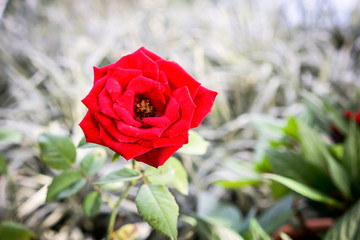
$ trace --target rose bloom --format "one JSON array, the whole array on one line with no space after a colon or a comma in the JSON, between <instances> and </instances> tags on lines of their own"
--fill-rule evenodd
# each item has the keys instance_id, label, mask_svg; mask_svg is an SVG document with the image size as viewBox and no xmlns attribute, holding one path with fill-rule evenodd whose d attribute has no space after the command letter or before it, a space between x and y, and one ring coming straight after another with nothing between
<instances>
[{"instance_id":1,"label":"rose bloom","mask_svg":"<svg viewBox=\"0 0 360 240\"><path fill-rule=\"evenodd\" d=\"M94 67L94 85L90 92L82 101L89 111L79 125L85 134L86 141L102 145L108 147L128 160L133 158L138 161L157 167L163 165L167 159L181 147L188 142L188 130L197 127L211 110L215 98L217 93L205 88L176 63L172 61L166 61L143 47L133 53L123 57L115 63L100 68Z\"/></svg>"}]
</instances>

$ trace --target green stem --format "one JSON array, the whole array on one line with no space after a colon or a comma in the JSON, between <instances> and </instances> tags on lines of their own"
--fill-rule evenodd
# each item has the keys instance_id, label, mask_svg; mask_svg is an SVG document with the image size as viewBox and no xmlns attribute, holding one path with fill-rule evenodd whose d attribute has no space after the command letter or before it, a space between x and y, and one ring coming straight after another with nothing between
<instances>
[{"instance_id":1,"label":"green stem","mask_svg":"<svg viewBox=\"0 0 360 240\"><path fill-rule=\"evenodd\" d=\"M118 211L121 203L127 196L130 189L134 184L134 182L130 182L127 186L123 193L116 203L112 211L111 215L107 232L107 235L106 240L110 240L111 239L111 235L113 231L117 214Z\"/></svg>"}]
</instances>

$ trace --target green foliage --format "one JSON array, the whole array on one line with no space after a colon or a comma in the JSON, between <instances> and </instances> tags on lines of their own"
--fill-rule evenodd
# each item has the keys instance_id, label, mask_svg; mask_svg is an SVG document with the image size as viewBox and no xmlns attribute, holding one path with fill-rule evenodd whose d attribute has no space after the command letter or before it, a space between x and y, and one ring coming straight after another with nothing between
<instances>
[{"instance_id":1,"label":"green foliage","mask_svg":"<svg viewBox=\"0 0 360 240\"><path fill-rule=\"evenodd\" d=\"M156 168L149 166L146 168L144 174L147 182L163 185L172 184L181 194L188 195L188 177L186 172L182 164L179 160L174 157L170 157L164 164L162 167Z\"/></svg>"},{"instance_id":2,"label":"green foliage","mask_svg":"<svg viewBox=\"0 0 360 240\"><path fill-rule=\"evenodd\" d=\"M197 132L190 130L189 133L189 143L180 148L177 152L178 153L189 155L201 155L205 154L209 145L209 142L208 142L201 137Z\"/></svg>"},{"instance_id":3,"label":"green foliage","mask_svg":"<svg viewBox=\"0 0 360 240\"><path fill-rule=\"evenodd\" d=\"M121 182L126 181L130 181L135 180L141 178L141 176L140 172L134 169L125 168L114 172L112 172L110 173L96 181L95 184L104 184Z\"/></svg>"},{"instance_id":4,"label":"green foliage","mask_svg":"<svg viewBox=\"0 0 360 240\"><path fill-rule=\"evenodd\" d=\"M92 216L96 214L100 210L102 203L102 198L100 194L96 191L93 191L87 195L83 203L83 209L86 215L88 216Z\"/></svg>"},{"instance_id":5,"label":"green foliage","mask_svg":"<svg viewBox=\"0 0 360 240\"><path fill-rule=\"evenodd\" d=\"M40 147L40 155L43 162L50 167L60 170L65 170L70 168L75 161L76 157L76 150L70 138L66 136L62 136L44 133L45 134L41 134L38 140Z\"/></svg>"},{"instance_id":6,"label":"green foliage","mask_svg":"<svg viewBox=\"0 0 360 240\"><path fill-rule=\"evenodd\" d=\"M94 174L105 164L107 155L105 150L101 148L98 149L89 153L84 157L80 163L81 170L86 174L88 175L92 175Z\"/></svg>"},{"instance_id":7,"label":"green foliage","mask_svg":"<svg viewBox=\"0 0 360 240\"><path fill-rule=\"evenodd\" d=\"M13 222L9 221L5 221L0 224L0 239L3 240L30 240L34 238L35 234L30 230L26 227L20 224Z\"/></svg>"},{"instance_id":8,"label":"green foliage","mask_svg":"<svg viewBox=\"0 0 360 240\"><path fill-rule=\"evenodd\" d=\"M233 205L226 203L220 201L210 194L205 192L204 192L199 195L197 203L197 214L201 219L206 220L206 222L212 223L213 225L220 226L237 231L241 229L242 220L242 215L237 208Z\"/></svg>"},{"instance_id":9,"label":"green foliage","mask_svg":"<svg viewBox=\"0 0 360 240\"><path fill-rule=\"evenodd\" d=\"M346 212L330 230L326 235L324 239L325 240L356 240L360 239L360 201L358 201L353 207Z\"/></svg>"},{"instance_id":10,"label":"green foliage","mask_svg":"<svg viewBox=\"0 0 360 240\"><path fill-rule=\"evenodd\" d=\"M166 187L156 184L143 184L139 189L136 199L136 205L141 216L155 229L167 236L171 239L177 239L178 232L177 231L177 221L179 213L179 208L173 196Z\"/></svg>"},{"instance_id":11,"label":"green foliage","mask_svg":"<svg viewBox=\"0 0 360 240\"><path fill-rule=\"evenodd\" d=\"M247 239L256 240L271 240L271 238L259 224L257 220L256 219L252 219L250 223L249 232L249 238Z\"/></svg>"},{"instance_id":12,"label":"green foliage","mask_svg":"<svg viewBox=\"0 0 360 240\"><path fill-rule=\"evenodd\" d=\"M51 184L49 185L47 194L46 201L52 201L57 199L64 198L70 196L74 194L78 191L85 185L86 181L86 180L82 178L82 174L80 172L73 170L67 170L56 176L54 178Z\"/></svg>"},{"instance_id":13,"label":"green foliage","mask_svg":"<svg viewBox=\"0 0 360 240\"><path fill-rule=\"evenodd\" d=\"M23 137L21 133L16 130L12 129L13 128L0 127L0 144L3 145L20 144L22 140Z\"/></svg>"},{"instance_id":14,"label":"green foliage","mask_svg":"<svg viewBox=\"0 0 360 240\"><path fill-rule=\"evenodd\" d=\"M2 155L0 153L0 175L5 174L7 174L7 163Z\"/></svg>"},{"instance_id":15,"label":"green foliage","mask_svg":"<svg viewBox=\"0 0 360 240\"><path fill-rule=\"evenodd\" d=\"M320 192L317 190L309 187L305 185L290 178L287 178L279 175L273 174L264 174L263 176L274 181L276 181L284 185L294 191L310 199L328 204L334 206L338 207L342 207L343 205L342 203L334 199L329 197L324 193Z\"/></svg>"},{"instance_id":16,"label":"green foliage","mask_svg":"<svg viewBox=\"0 0 360 240\"><path fill-rule=\"evenodd\" d=\"M99 147L99 145L92 143L90 143L86 142L86 140L84 136L80 141L77 147L81 149L89 148L98 147Z\"/></svg>"}]
</instances>

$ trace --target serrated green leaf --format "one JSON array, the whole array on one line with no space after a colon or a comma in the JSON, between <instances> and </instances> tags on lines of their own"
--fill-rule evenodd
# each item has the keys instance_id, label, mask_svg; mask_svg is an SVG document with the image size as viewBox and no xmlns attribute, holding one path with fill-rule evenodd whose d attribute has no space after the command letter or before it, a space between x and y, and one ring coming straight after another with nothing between
<instances>
[{"instance_id":1,"label":"serrated green leaf","mask_svg":"<svg viewBox=\"0 0 360 240\"><path fill-rule=\"evenodd\" d=\"M0 236L1 240L29 240L35 237L35 234L25 226L21 224L16 223L9 221L5 221L0 224Z\"/></svg>"},{"instance_id":2,"label":"serrated green leaf","mask_svg":"<svg viewBox=\"0 0 360 240\"><path fill-rule=\"evenodd\" d=\"M190 130L189 133L189 143L180 148L177 152L178 153L189 155L201 155L205 154L210 143L202 138L197 132Z\"/></svg>"},{"instance_id":3,"label":"serrated green leaf","mask_svg":"<svg viewBox=\"0 0 360 240\"><path fill-rule=\"evenodd\" d=\"M315 201L321 202L337 207L342 207L343 205L342 203L334 199L329 197L323 193L318 191L318 190L311 188L301 183L295 181L289 178L274 174L263 174L264 178L270 179L274 181L276 181L284 185L297 193Z\"/></svg>"},{"instance_id":4,"label":"serrated green leaf","mask_svg":"<svg viewBox=\"0 0 360 240\"><path fill-rule=\"evenodd\" d=\"M3 174L7 174L7 163L2 155L0 153L0 175Z\"/></svg>"},{"instance_id":5,"label":"serrated green leaf","mask_svg":"<svg viewBox=\"0 0 360 240\"><path fill-rule=\"evenodd\" d=\"M181 193L187 195L188 193L188 179L187 174L182 164L179 160L174 157L170 157L163 165L158 168L156 168L149 166L146 168L144 173L147 181L155 184L166 185L170 183Z\"/></svg>"},{"instance_id":6,"label":"serrated green leaf","mask_svg":"<svg viewBox=\"0 0 360 240\"><path fill-rule=\"evenodd\" d=\"M63 171L60 175L55 176L51 184L49 185L47 195L46 201L52 201L61 198L67 197L77 192L86 183L85 179L82 179L82 175L80 172L73 170Z\"/></svg>"},{"instance_id":7,"label":"serrated green leaf","mask_svg":"<svg viewBox=\"0 0 360 240\"><path fill-rule=\"evenodd\" d=\"M40 135L39 139L40 151L40 155L43 162L50 167L60 170L65 170L69 168L75 162L76 154L76 150L70 138L66 136L62 136L50 134L45 133Z\"/></svg>"},{"instance_id":8,"label":"serrated green leaf","mask_svg":"<svg viewBox=\"0 0 360 240\"><path fill-rule=\"evenodd\" d=\"M325 240L356 240L360 239L360 201L358 201L355 205L344 214L330 230L326 235L324 239Z\"/></svg>"},{"instance_id":9,"label":"serrated green leaf","mask_svg":"<svg viewBox=\"0 0 360 240\"><path fill-rule=\"evenodd\" d=\"M135 180L141 178L141 176L140 172L134 169L125 168L114 172L112 172L96 181L95 184L103 184L119 182L126 181L130 181Z\"/></svg>"},{"instance_id":10,"label":"serrated green leaf","mask_svg":"<svg viewBox=\"0 0 360 240\"><path fill-rule=\"evenodd\" d=\"M20 144L22 140L23 136L20 132L12 128L0 127L0 144L5 145L16 144Z\"/></svg>"},{"instance_id":11,"label":"serrated green leaf","mask_svg":"<svg viewBox=\"0 0 360 240\"><path fill-rule=\"evenodd\" d=\"M87 195L83 203L83 207L84 213L88 216L92 216L98 213L102 205L102 199L101 195L97 191L93 191Z\"/></svg>"},{"instance_id":12,"label":"serrated green leaf","mask_svg":"<svg viewBox=\"0 0 360 240\"><path fill-rule=\"evenodd\" d=\"M145 184L140 187L136 198L136 202L137 208L141 216L155 229L167 236L171 239L177 239L177 221L179 213L179 208L173 196L165 186L159 185L155 185L151 184L147 185Z\"/></svg>"},{"instance_id":13,"label":"serrated green leaf","mask_svg":"<svg viewBox=\"0 0 360 240\"><path fill-rule=\"evenodd\" d=\"M80 141L77 147L78 148L84 149L86 148L90 148L99 147L99 145L94 143L90 143L86 142L86 140L84 136Z\"/></svg>"},{"instance_id":14,"label":"serrated green leaf","mask_svg":"<svg viewBox=\"0 0 360 240\"><path fill-rule=\"evenodd\" d=\"M94 174L105 164L107 155L105 150L102 148L100 148L96 150L89 153L84 157L80 163L80 168L81 166L82 171L88 175L92 175Z\"/></svg>"}]
</instances>

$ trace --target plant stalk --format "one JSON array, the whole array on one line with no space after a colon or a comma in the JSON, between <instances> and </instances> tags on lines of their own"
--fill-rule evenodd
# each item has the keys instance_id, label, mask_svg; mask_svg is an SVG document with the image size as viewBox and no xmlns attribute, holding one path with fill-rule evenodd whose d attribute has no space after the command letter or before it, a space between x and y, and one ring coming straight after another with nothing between
<instances>
[{"instance_id":1,"label":"plant stalk","mask_svg":"<svg viewBox=\"0 0 360 240\"><path fill-rule=\"evenodd\" d=\"M114 227L117 214L118 211L122 201L126 198L128 194L130 189L134 184L135 183L131 181L129 183L119 199L118 200L112 210L108 227L106 240L111 240L111 237Z\"/></svg>"}]
</instances>

